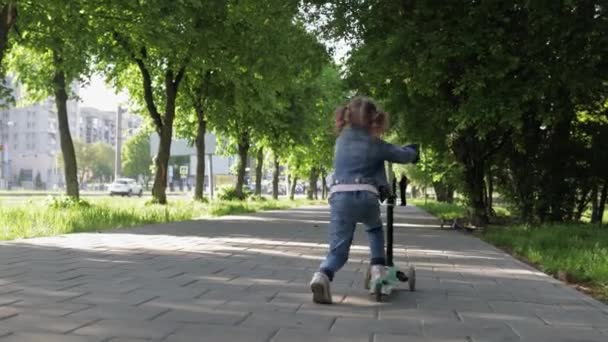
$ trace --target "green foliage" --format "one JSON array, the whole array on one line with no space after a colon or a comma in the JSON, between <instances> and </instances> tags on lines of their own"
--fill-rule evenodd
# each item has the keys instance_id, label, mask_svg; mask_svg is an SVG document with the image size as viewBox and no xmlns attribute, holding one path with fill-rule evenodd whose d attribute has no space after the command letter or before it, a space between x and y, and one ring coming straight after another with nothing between
<instances>
[{"instance_id":1,"label":"green foliage","mask_svg":"<svg viewBox=\"0 0 608 342\"><path fill-rule=\"evenodd\" d=\"M591 287L595 294L604 300L608 299L608 230L594 225L584 224L561 224L559 225L496 227L486 230L482 236L483 239L509 251L537 265L541 270L557 277L559 273L565 274L569 282L580 283Z\"/></svg>"},{"instance_id":2,"label":"green foliage","mask_svg":"<svg viewBox=\"0 0 608 342\"><path fill-rule=\"evenodd\" d=\"M301 111L293 113L299 117L303 117L305 121L297 125L292 125L292 129L298 130L300 137L291 144L285 150L287 157L285 158L290 169L290 173L301 178L307 178L313 168L319 168L326 171L331 168L333 160L333 150L336 137L334 125L334 110L345 102L347 90L335 65L327 64L319 75L309 82L307 95L302 97L299 101L307 102L307 106L303 106Z\"/></svg>"},{"instance_id":3,"label":"green foliage","mask_svg":"<svg viewBox=\"0 0 608 342\"><path fill-rule=\"evenodd\" d=\"M122 174L127 177L136 178L140 175L147 179L152 175L151 171L152 159L150 155L150 135L143 131L140 132L127 141L123 147L122 154Z\"/></svg>"},{"instance_id":4,"label":"green foliage","mask_svg":"<svg viewBox=\"0 0 608 342\"><path fill-rule=\"evenodd\" d=\"M90 144L88 144L78 140L73 140L74 148L78 165L78 176L80 184L96 179L110 179L114 172L115 153L113 149L110 145L101 142ZM63 158L60 156L58 160L59 167L63 167Z\"/></svg>"},{"instance_id":5,"label":"green foliage","mask_svg":"<svg viewBox=\"0 0 608 342\"><path fill-rule=\"evenodd\" d=\"M408 200L408 202L422 209L430 214L439 218L443 220L450 220L458 218L464 218L468 217L466 208L460 204L453 204L437 202L432 200L428 200L412 199L413 200Z\"/></svg>"},{"instance_id":6,"label":"green foliage","mask_svg":"<svg viewBox=\"0 0 608 342\"><path fill-rule=\"evenodd\" d=\"M37 0L35 1L19 1L18 20L17 24L20 34L6 59L9 69L25 87L27 99L33 102L43 101L54 94L54 88L53 79L56 72L61 70L65 75L67 84L87 77L89 73L92 49L97 39L97 34L94 30L84 9L86 1L76 0L65 3L49 0ZM70 87L67 92L71 93Z\"/></svg>"},{"instance_id":7,"label":"green foliage","mask_svg":"<svg viewBox=\"0 0 608 342\"><path fill-rule=\"evenodd\" d=\"M227 187L220 188L217 194L218 199L224 201L235 201L242 200L240 201L247 199L251 194L251 193L248 189L244 189L241 197L237 192L235 187L233 186L225 186Z\"/></svg>"},{"instance_id":8,"label":"green foliage","mask_svg":"<svg viewBox=\"0 0 608 342\"><path fill-rule=\"evenodd\" d=\"M265 196L259 195L251 195L249 198L250 201L259 202L263 202L268 200Z\"/></svg>"},{"instance_id":9,"label":"green foliage","mask_svg":"<svg viewBox=\"0 0 608 342\"><path fill-rule=\"evenodd\" d=\"M46 207L53 209L72 209L70 208L83 209L90 208L92 204L82 199L75 199L71 197L65 196L49 196L45 201Z\"/></svg>"}]
</instances>

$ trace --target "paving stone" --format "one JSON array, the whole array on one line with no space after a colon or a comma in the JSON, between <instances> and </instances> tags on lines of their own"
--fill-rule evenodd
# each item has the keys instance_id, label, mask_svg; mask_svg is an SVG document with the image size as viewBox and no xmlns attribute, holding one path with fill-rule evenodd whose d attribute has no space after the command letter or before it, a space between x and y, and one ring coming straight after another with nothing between
<instances>
[{"instance_id":1,"label":"paving stone","mask_svg":"<svg viewBox=\"0 0 608 342\"><path fill-rule=\"evenodd\" d=\"M174 332L178 328L175 324L159 322L155 322L131 320L102 320L71 332L74 334L87 336L104 337L108 338L111 337L149 339L162 339Z\"/></svg>"},{"instance_id":2,"label":"paving stone","mask_svg":"<svg viewBox=\"0 0 608 342\"><path fill-rule=\"evenodd\" d=\"M475 341L518 341L519 337L507 323L484 320L479 320L473 323L455 322L424 322L424 335L433 338L449 338L464 339L469 338Z\"/></svg>"},{"instance_id":3,"label":"paving stone","mask_svg":"<svg viewBox=\"0 0 608 342\"><path fill-rule=\"evenodd\" d=\"M102 305L98 305L92 306L84 310L74 312L64 316L67 318L73 317L99 319L114 319L137 320L147 320L157 316L166 310L165 309L148 307L137 307L128 305L112 304L113 305L104 304Z\"/></svg>"},{"instance_id":4,"label":"paving stone","mask_svg":"<svg viewBox=\"0 0 608 342\"><path fill-rule=\"evenodd\" d=\"M2 306L1 308L0 306L0 321L8 319L12 317L17 316L20 311L17 309L13 307L6 306Z\"/></svg>"},{"instance_id":5,"label":"paving stone","mask_svg":"<svg viewBox=\"0 0 608 342\"><path fill-rule=\"evenodd\" d=\"M244 327L267 327L279 329L281 328L288 329L300 329L310 331L315 331L328 332L336 318L316 315L302 314L292 314L269 312L254 312L248 316L240 325Z\"/></svg>"},{"instance_id":6,"label":"paving stone","mask_svg":"<svg viewBox=\"0 0 608 342\"><path fill-rule=\"evenodd\" d=\"M0 321L1 324L9 330L13 332L46 332L60 334L67 333L95 321L94 319L76 318L51 317L33 314L19 314Z\"/></svg>"},{"instance_id":7,"label":"paving stone","mask_svg":"<svg viewBox=\"0 0 608 342\"><path fill-rule=\"evenodd\" d=\"M562 326L560 325L590 326L598 328L608 328L608 315L598 315L597 309L589 307L575 309L571 308L566 310L553 310L549 311L541 310L537 312L538 316L551 325Z\"/></svg>"},{"instance_id":8,"label":"paving stone","mask_svg":"<svg viewBox=\"0 0 608 342\"><path fill-rule=\"evenodd\" d=\"M171 335L164 341L169 342L180 342L219 341L242 342L268 342L270 338L276 334L276 329L260 327L253 328L241 327L232 327L204 324L190 324L179 327L175 333Z\"/></svg>"},{"instance_id":9,"label":"paving stone","mask_svg":"<svg viewBox=\"0 0 608 342\"><path fill-rule=\"evenodd\" d=\"M513 322L509 324L522 340L531 342L536 341L576 342L605 342L607 337L600 330L589 327L575 326L560 326L542 325L525 322Z\"/></svg>"},{"instance_id":10,"label":"paving stone","mask_svg":"<svg viewBox=\"0 0 608 342\"><path fill-rule=\"evenodd\" d=\"M199 310L195 311L181 310L170 310L156 318L152 318L155 322L173 322L199 324L206 324L235 325L246 319L249 313L245 312L229 311L218 309L212 309L208 310Z\"/></svg>"},{"instance_id":11,"label":"paving stone","mask_svg":"<svg viewBox=\"0 0 608 342\"><path fill-rule=\"evenodd\" d=\"M397 335L391 334L375 334L373 338L373 342L405 342L403 341L412 342L469 342L470 340L466 338L444 337L441 338L435 337L432 338L424 336Z\"/></svg>"},{"instance_id":12,"label":"paving stone","mask_svg":"<svg viewBox=\"0 0 608 342\"><path fill-rule=\"evenodd\" d=\"M362 334L378 333L395 334L418 336L422 335L422 321L418 319L385 319L381 320L343 317L338 317L334 323L330 331L338 335L343 334L351 334L355 332Z\"/></svg>"},{"instance_id":13,"label":"paving stone","mask_svg":"<svg viewBox=\"0 0 608 342\"><path fill-rule=\"evenodd\" d=\"M19 332L12 334L7 337L0 339L0 341L5 342L100 342L103 340L101 338L92 336L80 336L59 334L39 333L34 333Z\"/></svg>"},{"instance_id":14,"label":"paving stone","mask_svg":"<svg viewBox=\"0 0 608 342\"><path fill-rule=\"evenodd\" d=\"M339 334L323 333L314 333L297 330L281 329L272 340L272 342L306 342L315 341L338 342L370 342L370 337L365 334L360 334L356 336L344 336Z\"/></svg>"}]
</instances>

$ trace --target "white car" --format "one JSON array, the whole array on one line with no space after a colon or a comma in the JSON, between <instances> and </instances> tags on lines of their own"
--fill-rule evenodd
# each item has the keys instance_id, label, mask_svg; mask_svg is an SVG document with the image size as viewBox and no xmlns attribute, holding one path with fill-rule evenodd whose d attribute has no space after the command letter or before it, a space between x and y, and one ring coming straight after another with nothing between
<instances>
[{"instance_id":1,"label":"white car","mask_svg":"<svg viewBox=\"0 0 608 342\"><path fill-rule=\"evenodd\" d=\"M109 187L110 196L116 195L129 196L133 195L137 195L141 197L143 193L142 187L133 179L124 178L122 179L116 179Z\"/></svg>"}]
</instances>

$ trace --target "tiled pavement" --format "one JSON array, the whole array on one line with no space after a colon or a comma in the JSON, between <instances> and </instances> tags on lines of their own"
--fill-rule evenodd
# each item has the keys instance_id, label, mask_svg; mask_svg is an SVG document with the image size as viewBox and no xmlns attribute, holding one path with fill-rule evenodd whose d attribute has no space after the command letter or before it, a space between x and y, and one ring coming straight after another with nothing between
<instances>
[{"instance_id":1,"label":"tiled pavement","mask_svg":"<svg viewBox=\"0 0 608 342\"><path fill-rule=\"evenodd\" d=\"M396 208L396 262L405 268L410 263L418 267L417 292L398 291L386 303L375 303L363 288L363 273L368 252L364 234L359 231L347 266L337 276L332 288L336 305L326 306L312 304L307 283L326 251L325 239L328 218L327 207L310 207L299 209L144 227L110 232L81 234L0 243L0 342L161 341L353 341L357 342L454 341L608 341L608 307L570 288L477 239L462 233L438 229L436 220L414 207Z\"/></svg>"}]
</instances>

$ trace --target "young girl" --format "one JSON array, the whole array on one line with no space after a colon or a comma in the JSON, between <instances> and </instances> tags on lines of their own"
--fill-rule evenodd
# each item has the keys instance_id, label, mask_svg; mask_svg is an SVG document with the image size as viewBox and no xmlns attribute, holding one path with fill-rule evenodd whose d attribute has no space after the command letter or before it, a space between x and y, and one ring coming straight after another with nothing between
<instances>
[{"instance_id":1,"label":"young girl","mask_svg":"<svg viewBox=\"0 0 608 342\"><path fill-rule=\"evenodd\" d=\"M371 254L371 274L372 282L384 276L385 268L384 239L379 203L380 187L388 187L384 166L385 161L400 163L417 162L419 153L413 145L401 147L390 144L380 139L388 125L388 115L378 110L374 103L366 98L354 98L346 106L338 108L336 112L336 128L339 134L336 142L334 160L334 175L331 185L329 202L331 209L331 214L329 230L329 251L325 260L321 263L319 271L314 273L310 286L313 294L313 302L324 304L332 304L330 284L335 274L347 262L356 224L361 222L366 226Z\"/></svg>"}]
</instances>

